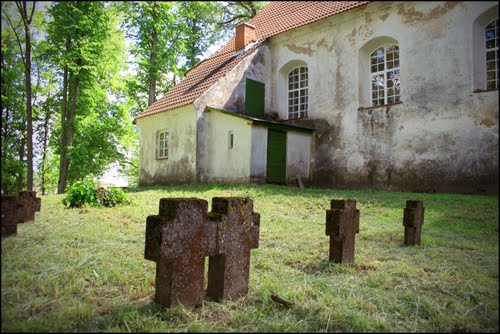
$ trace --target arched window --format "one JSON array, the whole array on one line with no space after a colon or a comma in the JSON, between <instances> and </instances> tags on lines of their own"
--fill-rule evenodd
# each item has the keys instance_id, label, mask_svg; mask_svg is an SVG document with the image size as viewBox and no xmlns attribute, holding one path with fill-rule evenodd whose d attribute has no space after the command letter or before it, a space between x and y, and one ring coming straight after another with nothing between
<instances>
[{"instance_id":1,"label":"arched window","mask_svg":"<svg viewBox=\"0 0 500 334\"><path fill-rule=\"evenodd\" d=\"M499 46L499 31L498 18L489 24L485 28L485 36L486 58L486 89L491 90L498 89L499 85L499 54L498 50Z\"/></svg>"},{"instance_id":2,"label":"arched window","mask_svg":"<svg viewBox=\"0 0 500 334\"><path fill-rule=\"evenodd\" d=\"M305 66L301 66L296 68L289 72L288 77L288 119L294 119L298 118L307 117L308 113L308 68Z\"/></svg>"},{"instance_id":3,"label":"arched window","mask_svg":"<svg viewBox=\"0 0 500 334\"><path fill-rule=\"evenodd\" d=\"M399 47L395 45L386 45L376 49L371 55L370 61L371 85L371 96L372 106L390 104L400 102L400 80Z\"/></svg>"},{"instance_id":4,"label":"arched window","mask_svg":"<svg viewBox=\"0 0 500 334\"><path fill-rule=\"evenodd\" d=\"M498 4L485 11L474 20L473 27L473 43L472 47L473 57L473 87L476 92L491 90L495 90L499 88L499 56L498 49L499 45Z\"/></svg>"}]
</instances>

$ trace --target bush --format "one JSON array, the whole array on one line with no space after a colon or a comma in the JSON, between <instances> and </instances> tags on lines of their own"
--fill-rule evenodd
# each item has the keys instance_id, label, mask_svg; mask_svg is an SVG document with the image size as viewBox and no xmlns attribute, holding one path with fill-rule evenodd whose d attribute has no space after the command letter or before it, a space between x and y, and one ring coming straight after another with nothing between
<instances>
[{"instance_id":1,"label":"bush","mask_svg":"<svg viewBox=\"0 0 500 334\"><path fill-rule=\"evenodd\" d=\"M62 203L70 208L79 208L87 204L98 207L104 206L105 207L113 207L119 204L130 204L130 198L124 193L122 189L113 187L109 189L101 187L97 188L97 185L94 181L94 175L88 175L83 181L77 181L69 187L65 198L63 198Z\"/></svg>"},{"instance_id":2,"label":"bush","mask_svg":"<svg viewBox=\"0 0 500 334\"><path fill-rule=\"evenodd\" d=\"M97 200L95 194L95 190L96 186L93 175L87 175L83 180L74 182L68 189L67 187L67 193L65 198L63 198L62 202L65 206L69 205L69 208L78 208L89 204L93 205L97 204Z\"/></svg>"},{"instance_id":3,"label":"bush","mask_svg":"<svg viewBox=\"0 0 500 334\"><path fill-rule=\"evenodd\" d=\"M112 187L108 189L104 188L100 188L96 190L96 195L99 205L106 207L113 207L119 204L130 204L130 200L126 194L125 194L121 188Z\"/></svg>"}]
</instances>

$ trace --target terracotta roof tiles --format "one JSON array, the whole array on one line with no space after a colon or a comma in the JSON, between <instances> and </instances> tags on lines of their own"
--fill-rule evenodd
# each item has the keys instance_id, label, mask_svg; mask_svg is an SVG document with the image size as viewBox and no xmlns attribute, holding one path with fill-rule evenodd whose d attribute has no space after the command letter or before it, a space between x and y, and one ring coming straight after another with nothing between
<instances>
[{"instance_id":1,"label":"terracotta roof tiles","mask_svg":"<svg viewBox=\"0 0 500 334\"><path fill-rule=\"evenodd\" d=\"M162 97L155 102L134 119L134 124L136 119L186 105L193 102L210 87L226 74L245 57L250 54L266 39L277 34L311 23L336 14L351 10L366 4L370 1L272 1L248 22L256 27L257 42L248 50L234 57L234 36L227 43L212 55L188 71L184 79L178 84L172 88Z\"/></svg>"}]
</instances>

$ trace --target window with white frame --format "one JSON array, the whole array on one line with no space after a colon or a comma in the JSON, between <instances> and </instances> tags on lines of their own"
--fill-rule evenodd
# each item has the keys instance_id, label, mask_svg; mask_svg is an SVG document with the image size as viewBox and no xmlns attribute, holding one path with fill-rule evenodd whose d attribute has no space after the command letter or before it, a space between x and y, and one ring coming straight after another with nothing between
<instances>
[{"instance_id":1,"label":"window with white frame","mask_svg":"<svg viewBox=\"0 0 500 334\"><path fill-rule=\"evenodd\" d=\"M372 106L375 106L389 104L400 102L400 80L399 47L395 45L386 45L375 50L371 55L371 60L370 64L371 68L371 96Z\"/></svg>"},{"instance_id":2,"label":"window with white frame","mask_svg":"<svg viewBox=\"0 0 500 334\"><path fill-rule=\"evenodd\" d=\"M498 18L489 24L485 27L486 59L486 89L491 90L498 89L499 85L499 70L498 66L499 60L499 55L498 51L499 43L499 31Z\"/></svg>"},{"instance_id":3,"label":"window with white frame","mask_svg":"<svg viewBox=\"0 0 500 334\"><path fill-rule=\"evenodd\" d=\"M308 68L304 66L298 67L289 72L288 77L288 119L294 119L298 118L307 117L308 111Z\"/></svg>"},{"instance_id":4,"label":"window with white frame","mask_svg":"<svg viewBox=\"0 0 500 334\"><path fill-rule=\"evenodd\" d=\"M162 130L157 133L157 158L160 159L168 158L169 151L168 150L169 139L169 135L168 131Z\"/></svg>"}]
</instances>

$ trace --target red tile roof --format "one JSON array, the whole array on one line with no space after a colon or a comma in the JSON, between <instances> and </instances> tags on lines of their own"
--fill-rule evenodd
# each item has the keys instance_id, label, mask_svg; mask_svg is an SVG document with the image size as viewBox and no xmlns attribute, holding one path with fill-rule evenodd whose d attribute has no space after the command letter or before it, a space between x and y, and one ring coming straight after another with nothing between
<instances>
[{"instance_id":1,"label":"red tile roof","mask_svg":"<svg viewBox=\"0 0 500 334\"><path fill-rule=\"evenodd\" d=\"M245 57L250 54L267 38L292 29L365 5L368 1L272 1L248 22L256 27L257 42L248 50L234 57L234 36L227 43L211 56L195 66L187 72L185 78L178 84L172 88L161 98L156 101L133 120L150 115L155 114L192 103L210 87L228 72Z\"/></svg>"}]
</instances>

